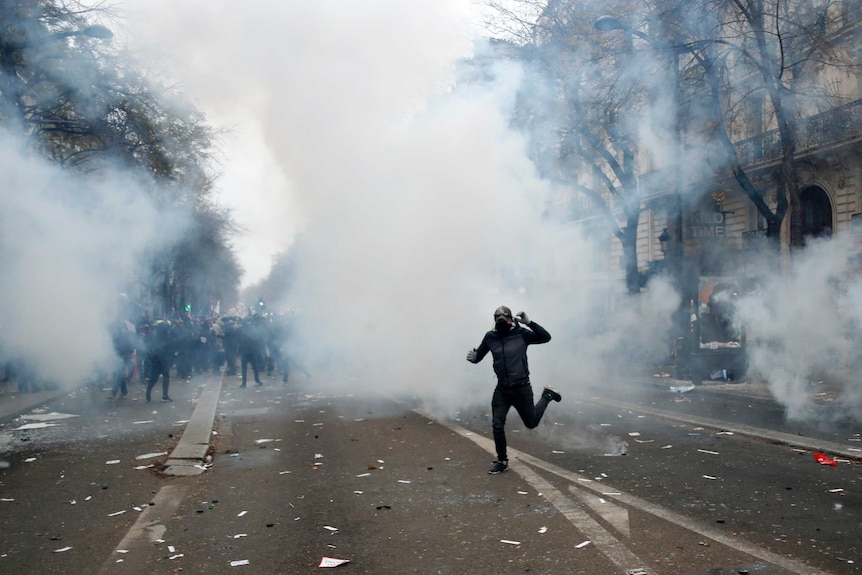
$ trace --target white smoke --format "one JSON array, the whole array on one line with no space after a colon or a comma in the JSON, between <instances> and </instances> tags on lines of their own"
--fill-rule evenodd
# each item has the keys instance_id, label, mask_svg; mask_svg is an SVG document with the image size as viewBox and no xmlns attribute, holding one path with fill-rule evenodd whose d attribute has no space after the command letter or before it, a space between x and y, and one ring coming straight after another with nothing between
<instances>
[{"instance_id":1,"label":"white smoke","mask_svg":"<svg viewBox=\"0 0 862 575\"><path fill-rule=\"evenodd\" d=\"M180 221L160 221L145 192L137 187L131 177L118 172L105 172L98 176L82 177L30 154L22 142L3 132L0 136L0 200L4 208L0 216L0 259L4 267L0 279L0 349L4 360L23 359L37 377L61 384L75 384L92 375L95 367L110 362L113 353L108 326L116 313L118 297L140 264L145 250L157 246L183 231Z\"/></svg>"},{"instance_id":2,"label":"white smoke","mask_svg":"<svg viewBox=\"0 0 862 575\"><path fill-rule=\"evenodd\" d=\"M493 310L501 304L525 311L553 334L552 342L529 350L534 383L572 391L607 374L607 368L627 363L631 357L661 356L667 352L666 328L678 298L668 286L660 283L644 298L624 303L620 285L600 274L592 241L547 211L554 189L538 175L527 153L528 140L509 125L523 73L518 64L496 65L483 85L453 86L458 59L471 56L476 30L473 8L466 0L358 3L345 0L307 3L271 1L240 4L219 0L175 2L149 0L135 3L127 12L130 42L170 70L193 100L215 121L234 127L246 149L234 155L228 140L222 193L258 247L240 255L249 270L268 265L279 234L283 246L300 230L302 241L296 280L284 304L299 310L294 348L316 381L352 391L411 393L450 413L468 403L488 401L494 382L489 359L475 367L463 358L491 326ZM261 140L252 146L247 139L256 133Z\"/></svg>"},{"instance_id":3,"label":"white smoke","mask_svg":"<svg viewBox=\"0 0 862 575\"><path fill-rule=\"evenodd\" d=\"M845 234L828 241L810 240L806 249L796 251L786 271L765 273L757 291L743 296L738 304L739 319L747 329L751 376L767 381L774 396L786 406L788 418L803 419L810 417L819 391L818 382L827 381L832 392L847 414L857 410L861 402L858 368L862 365L862 340L858 328L862 313L859 297L862 293L862 275L853 237ZM772 270L775 266L762 261L761 270Z\"/></svg>"}]
</instances>

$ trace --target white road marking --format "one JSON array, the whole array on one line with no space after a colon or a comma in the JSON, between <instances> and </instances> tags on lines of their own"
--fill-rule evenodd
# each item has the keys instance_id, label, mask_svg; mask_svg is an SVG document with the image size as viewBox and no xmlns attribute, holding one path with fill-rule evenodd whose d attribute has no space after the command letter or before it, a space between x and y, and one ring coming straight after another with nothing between
<instances>
[{"instance_id":1,"label":"white road marking","mask_svg":"<svg viewBox=\"0 0 862 575\"><path fill-rule=\"evenodd\" d=\"M138 518L114 550L115 553L125 553L134 548L136 543L141 547L143 542L150 544L161 539L166 530L165 523L170 519L189 490L189 486L169 485L163 487L158 491L153 499L154 504L143 509ZM113 555L107 559L100 570L98 575L108 575L116 572L116 559Z\"/></svg>"},{"instance_id":2,"label":"white road marking","mask_svg":"<svg viewBox=\"0 0 862 575\"><path fill-rule=\"evenodd\" d=\"M676 513L619 490L606 483L591 483L582 481L585 477L525 453L509 448L511 456L529 465L555 475L570 482L570 490L577 489L613 499L620 504L652 515L731 548L800 575L830 575L830 574L798 561L784 557L737 538L730 537L715 529L698 523ZM569 514L573 517L586 513L582 510L578 510L572 502L526 466L517 466L509 469L530 481L529 477L537 477L542 487L531 483L536 490L552 495L547 499L558 508L577 528L590 537L599 549L607 556L607 550L603 548L601 538L593 535L566 514L573 509L577 510ZM415 413L434 421L473 442L493 456L496 452L493 440L473 433L457 425L439 419L422 409L413 409ZM614 539L615 543L611 543L611 552L615 552L622 544ZM604 528L587 515L590 520L603 530ZM630 569L634 565L630 565L625 568Z\"/></svg>"}]
</instances>

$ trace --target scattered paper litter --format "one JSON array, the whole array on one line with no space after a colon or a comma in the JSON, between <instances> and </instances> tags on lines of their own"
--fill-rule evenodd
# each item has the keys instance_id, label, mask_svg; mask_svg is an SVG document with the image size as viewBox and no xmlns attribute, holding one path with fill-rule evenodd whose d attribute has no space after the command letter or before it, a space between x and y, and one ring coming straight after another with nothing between
<instances>
[{"instance_id":1,"label":"scattered paper litter","mask_svg":"<svg viewBox=\"0 0 862 575\"><path fill-rule=\"evenodd\" d=\"M40 421L47 421L77 417L80 415L68 414L56 412L49 412L51 413L37 414L30 414L21 416L22 419Z\"/></svg>"},{"instance_id":2,"label":"scattered paper litter","mask_svg":"<svg viewBox=\"0 0 862 575\"><path fill-rule=\"evenodd\" d=\"M122 514L123 514L127 511L125 510L120 510L122 511L115 512L108 515L110 517L116 516Z\"/></svg>"},{"instance_id":3,"label":"scattered paper litter","mask_svg":"<svg viewBox=\"0 0 862 575\"><path fill-rule=\"evenodd\" d=\"M292 471L281 471L280 473L279 471L279 475L288 474L292 473L290 472Z\"/></svg>"},{"instance_id":4,"label":"scattered paper litter","mask_svg":"<svg viewBox=\"0 0 862 575\"><path fill-rule=\"evenodd\" d=\"M704 475L701 477L711 480L715 480L718 478L713 476L708 475Z\"/></svg>"},{"instance_id":5,"label":"scattered paper litter","mask_svg":"<svg viewBox=\"0 0 862 575\"><path fill-rule=\"evenodd\" d=\"M702 449L697 449L698 452L709 454L717 455L719 454L718 452Z\"/></svg>"},{"instance_id":6,"label":"scattered paper litter","mask_svg":"<svg viewBox=\"0 0 862 575\"><path fill-rule=\"evenodd\" d=\"M120 463L120 460L108 460L110 461L106 461L106 465L111 465Z\"/></svg>"},{"instance_id":7,"label":"scattered paper litter","mask_svg":"<svg viewBox=\"0 0 862 575\"><path fill-rule=\"evenodd\" d=\"M846 491L842 488L837 488L835 489L831 489L827 492L833 493L836 493Z\"/></svg>"},{"instance_id":8,"label":"scattered paper litter","mask_svg":"<svg viewBox=\"0 0 862 575\"><path fill-rule=\"evenodd\" d=\"M124 554L129 552L129 550L125 549L117 549L116 552L119 553Z\"/></svg>"},{"instance_id":9,"label":"scattered paper litter","mask_svg":"<svg viewBox=\"0 0 862 575\"><path fill-rule=\"evenodd\" d=\"M338 528L326 525L323 525L324 529L331 531L338 531Z\"/></svg>"},{"instance_id":10,"label":"scattered paper litter","mask_svg":"<svg viewBox=\"0 0 862 575\"><path fill-rule=\"evenodd\" d=\"M580 549L585 547L591 543L591 541L587 540L588 541L584 541L575 546L575 548Z\"/></svg>"},{"instance_id":11,"label":"scattered paper litter","mask_svg":"<svg viewBox=\"0 0 862 575\"><path fill-rule=\"evenodd\" d=\"M13 429L14 430L27 430L45 428L59 426L60 424L41 422L39 423L33 423L25 424Z\"/></svg>"},{"instance_id":12,"label":"scattered paper litter","mask_svg":"<svg viewBox=\"0 0 862 575\"><path fill-rule=\"evenodd\" d=\"M637 437L641 435L640 434L639 432L629 432L628 435L633 437Z\"/></svg>"},{"instance_id":13,"label":"scattered paper litter","mask_svg":"<svg viewBox=\"0 0 862 575\"><path fill-rule=\"evenodd\" d=\"M32 457L25 459L24 462L28 462L27 463L36 461L38 459L35 457Z\"/></svg>"},{"instance_id":14,"label":"scattered paper litter","mask_svg":"<svg viewBox=\"0 0 862 575\"><path fill-rule=\"evenodd\" d=\"M601 494L607 496L619 496L622 494L619 492L605 492Z\"/></svg>"},{"instance_id":15,"label":"scattered paper litter","mask_svg":"<svg viewBox=\"0 0 862 575\"><path fill-rule=\"evenodd\" d=\"M14 498L0 498L0 502L13 502L14 500Z\"/></svg>"},{"instance_id":16,"label":"scattered paper litter","mask_svg":"<svg viewBox=\"0 0 862 575\"><path fill-rule=\"evenodd\" d=\"M529 493L525 491L518 491L517 493L521 495L526 495Z\"/></svg>"},{"instance_id":17,"label":"scattered paper litter","mask_svg":"<svg viewBox=\"0 0 862 575\"><path fill-rule=\"evenodd\" d=\"M241 517L248 513L247 512L246 510L245 510L238 513L237 517Z\"/></svg>"},{"instance_id":18,"label":"scattered paper litter","mask_svg":"<svg viewBox=\"0 0 862 575\"><path fill-rule=\"evenodd\" d=\"M347 559L341 559L323 556L318 567L321 568L330 568L339 566L351 562Z\"/></svg>"},{"instance_id":19,"label":"scattered paper litter","mask_svg":"<svg viewBox=\"0 0 862 575\"><path fill-rule=\"evenodd\" d=\"M134 467L133 469L137 470L141 470L150 468L154 467L154 464L149 464L147 465L142 465Z\"/></svg>"},{"instance_id":20,"label":"scattered paper litter","mask_svg":"<svg viewBox=\"0 0 862 575\"><path fill-rule=\"evenodd\" d=\"M372 475L369 473L362 473L364 474L359 474L355 477L361 478L359 477L366 477Z\"/></svg>"},{"instance_id":21,"label":"scattered paper litter","mask_svg":"<svg viewBox=\"0 0 862 575\"><path fill-rule=\"evenodd\" d=\"M234 539L238 539L243 537L247 537L247 534L243 533L240 533L233 536Z\"/></svg>"},{"instance_id":22,"label":"scattered paper litter","mask_svg":"<svg viewBox=\"0 0 862 575\"><path fill-rule=\"evenodd\" d=\"M153 423L153 420L144 420L140 421L136 421L132 422L132 424L137 425L152 423Z\"/></svg>"},{"instance_id":23,"label":"scattered paper litter","mask_svg":"<svg viewBox=\"0 0 862 575\"><path fill-rule=\"evenodd\" d=\"M547 532L548 530L548 528L544 526L538 530L538 533L543 534Z\"/></svg>"},{"instance_id":24,"label":"scattered paper litter","mask_svg":"<svg viewBox=\"0 0 862 575\"><path fill-rule=\"evenodd\" d=\"M511 545L519 545L522 543L518 541L508 540L503 539L499 542Z\"/></svg>"},{"instance_id":25,"label":"scattered paper litter","mask_svg":"<svg viewBox=\"0 0 862 575\"><path fill-rule=\"evenodd\" d=\"M728 431L720 431L722 432L717 432L716 435L727 435L731 436L734 435L734 432Z\"/></svg>"},{"instance_id":26,"label":"scattered paper litter","mask_svg":"<svg viewBox=\"0 0 862 575\"><path fill-rule=\"evenodd\" d=\"M245 560L234 560L230 562L230 566L234 567L237 566L249 565L250 563L251 562L247 559L243 559Z\"/></svg>"},{"instance_id":27,"label":"scattered paper litter","mask_svg":"<svg viewBox=\"0 0 862 575\"><path fill-rule=\"evenodd\" d=\"M563 454L566 452L557 450L552 450L552 454Z\"/></svg>"},{"instance_id":28,"label":"scattered paper litter","mask_svg":"<svg viewBox=\"0 0 862 575\"><path fill-rule=\"evenodd\" d=\"M135 460L141 460L148 459L165 455L167 455L167 452L152 452L154 453L149 453L141 455L136 456Z\"/></svg>"},{"instance_id":29,"label":"scattered paper litter","mask_svg":"<svg viewBox=\"0 0 862 575\"><path fill-rule=\"evenodd\" d=\"M411 482L411 480L398 480L399 483L410 484Z\"/></svg>"},{"instance_id":30,"label":"scattered paper litter","mask_svg":"<svg viewBox=\"0 0 862 575\"><path fill-rule=\"evenodd\" d=\"M56 553L64 552L72 549L72 547L71 546L67 546L59 549L54 550L53 552Z\"/></svg>"},{"instance_id":31,"label":"scattered paper litter","mask_svg":"<svg viewBox=\"0 0 862 575\"><path fill-rule=\"evenodd\" d=\"M274 439L258 439L254 441L256 444L260 444L274 441Z\"/></svg>"},{"instance_id":32,"label":"scattered paper litter","mask_svg":"<svg viewBox=\"0 0 862 575\"><path fill-rule=\"evenodd\" d=\"M668 444L669 445L662 446L661 449L671 449L672 447L672 445Z\"/></svg>"},{"instance_id":33,"label":"scattered paper litter","mask_svg":"<svg viewBox=\"0 0 862 575\"><path fill-rule=\"evenodd\" d=\"M696 385L690 384L686 386L670 386L669 390L674 393L685 393L690 391L694 389Z\"/></svg>"},{"instance_id":34,"label":"scattered paper litter","mask_svg":"<svg viewBox=\"0 0 862 575\"><path fill-rule=\"evenodd\" d=\"M176 554L171 556L170 555L169 559L172 560L183 557L185 555L183 554Z\"/></svg>"}]
</instances>

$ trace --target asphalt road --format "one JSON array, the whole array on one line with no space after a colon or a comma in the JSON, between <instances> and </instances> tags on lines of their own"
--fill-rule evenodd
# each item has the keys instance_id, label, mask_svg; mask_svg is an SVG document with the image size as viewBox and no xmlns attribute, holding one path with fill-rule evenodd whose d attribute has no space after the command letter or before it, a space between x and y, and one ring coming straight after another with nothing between
<instances>
[{"instance_id":1,"label":"asphalt road","mask_svg":"<svg viewBox=\"0 0 862 575\"><path fill-rule=\"evenodd\" d=\"M862 507L858 461L835 453L836 467L817 464L813 449L774 439L774 434L851 450L860 444L851 424L804 426L782 423L780 413L747 397L696 391L681 396L643 384L609 398L594 391L566 394L562 403L551 405L539 429L528 431L510 414L511 470L496 477L485 473L493 457L488 406L477 406L452 418L438 418L405 399L332 396L301 379L287 386L268 378L264 386L240 390L234 380L224 381L215 417L211 466L192 477L167 476L160 472L191 418L203 389L221 382L202 378L172 384L173 404L146 403L138 386L122 402L109 402L102 391L81 391L41 410L76 416L52 420L53 428L13 430L35 419L18 419L0 426L0 449L11 466L0 473L0 571L12 573L311 573L326 557L350 561L336 568L354 573L542 573L623 573L641 567L649 574L818 573L860 573L859 526Z\"/></svg>"}]
</instances>

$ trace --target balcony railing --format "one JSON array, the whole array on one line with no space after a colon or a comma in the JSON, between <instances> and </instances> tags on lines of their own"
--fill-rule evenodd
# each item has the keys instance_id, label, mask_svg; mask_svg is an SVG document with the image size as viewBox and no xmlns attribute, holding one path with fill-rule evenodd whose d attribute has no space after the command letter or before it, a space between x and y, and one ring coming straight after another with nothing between
<instances>
[{"instance_id":1,"label":"balcony railing","mask_svg":"<svg viewBox=\"0 0 862 575\"><path fill-rule=\"evenodd\" d=\"M824 144L862 136L862 99L813 116L801 122L798 136L797 151L801 152ZM782 146L778 130L772 130L735 143L741 165L751 165L777 159L782 155Z\"/></svg>"}]
</instances>

